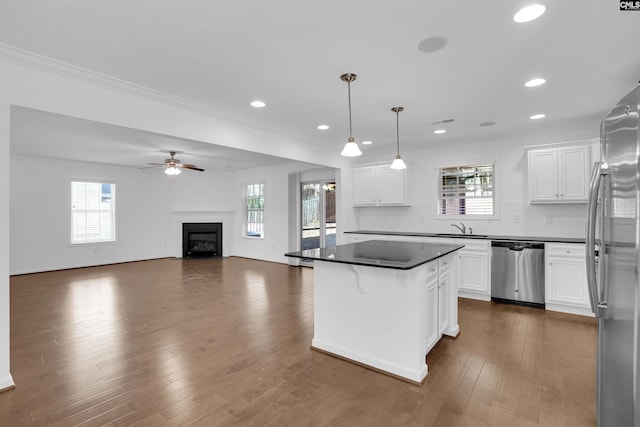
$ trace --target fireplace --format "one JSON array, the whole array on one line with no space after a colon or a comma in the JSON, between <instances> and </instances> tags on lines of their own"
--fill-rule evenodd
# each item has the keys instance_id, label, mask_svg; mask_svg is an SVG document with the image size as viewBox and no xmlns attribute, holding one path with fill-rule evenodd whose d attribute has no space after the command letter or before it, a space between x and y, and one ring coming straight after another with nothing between
<instances>
[{"instance_id":1,"label":"fireplace","mask_svg":"<svg viewBox=\"0 0 640 427\"><path fill-rule=\"evenodd\" d=\"M222 223L183 223L183 258L208 257L222 256Z\"/></svg>"}]
</instances>

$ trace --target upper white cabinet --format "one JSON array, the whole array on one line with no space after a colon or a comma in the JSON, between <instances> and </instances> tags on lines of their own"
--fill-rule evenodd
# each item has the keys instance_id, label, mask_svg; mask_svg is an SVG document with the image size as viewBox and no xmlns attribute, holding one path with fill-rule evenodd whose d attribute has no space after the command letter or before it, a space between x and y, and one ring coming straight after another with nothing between
<instances>
[{"instance_id":1,"label":"upper white cabinet","mask_svg":"<svg viewBox=\"0 0 640 427\"><path fill-rule=\"evenodd\" d=\"M354 167L354 177L353 181L354 197L354 206L398 206L409 205L407 197L407 187L406 170L395 170L391 169L389 164L382 165L371 165Z\"/></svg>"},{"instance_id":2,"label":"upper white cabinet","mask_svg":"<svg viewBox=\"0 0 640 427\"><path fill-rule=\"evenodd\" d=\"M528 183L530 203L586 203L588 196L589 177L591 170L591 155L592 147L590 143L583 145L560 146L549 148L532 149L528 151Z\"/></svg>"}]
</instances>

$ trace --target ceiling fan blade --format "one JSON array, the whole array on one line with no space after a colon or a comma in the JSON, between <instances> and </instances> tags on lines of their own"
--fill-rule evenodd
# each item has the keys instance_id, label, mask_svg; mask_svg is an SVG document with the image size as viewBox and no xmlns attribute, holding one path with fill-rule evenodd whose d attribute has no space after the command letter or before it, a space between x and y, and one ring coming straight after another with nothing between
<instances>
[{"instance_id":1,"label":"ceiling fan blade","mask_svg":"<svg viewBox=\"0 0 640 427\"><path fill-rule=\"evenodd\" d=\"M147 165L154 166L165 166L166 163L147 163Z\"/></svg>"},{"instance_id":2,"label":"ceiling fan blade","mask_svg":"<svg viewBox=\"0 0 640 427\"><path fill-rule=\"evenodd\" d=\"M181 168L193 170L198 171L203 171L205 170L194 165L188 164L177 164L176 166Z\"/></svg>"},{"instance_id":3,"label":"ceiling fan blade","mask_svg":"<svg viewBox=\"0 0 640 427\"><path fill-rule=\"evenodd\" d=\"M162 167L165 165L163 164L151 164L148 166L139 167L138 169L142 169L153 168Z\"/></svg>"}]
</instances>

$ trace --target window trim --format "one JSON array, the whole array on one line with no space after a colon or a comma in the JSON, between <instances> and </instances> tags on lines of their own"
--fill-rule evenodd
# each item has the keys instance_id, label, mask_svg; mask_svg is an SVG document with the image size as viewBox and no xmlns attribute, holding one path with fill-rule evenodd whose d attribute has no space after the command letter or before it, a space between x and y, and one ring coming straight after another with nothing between
<instances>
[{"instance_id":1,"label":"window trim","mask_svg":"<svg viewBox=\"0 0 640 427\"><path fill-rule=\"evenodd\" d=\"M500 220L499 209L499 197L498 185L499 169L498 162L494 160L480 161L475 160L473 161L453 161L436 167L434 171L435 175L436 188L435 219L442 220ZM493 165L493 214L457 214L447 215L441 214L441 170L444 168L458 167L467 165L474 166L487 165L489 164Z\"/></svg>"},{"instance_id":2,"label":"window trim","mask_svg":"<svg viewBox=\"0 0 640 427\"><path fill-rule=\"evenodd\" d=\"M267 190L265 181L254 181L250 182L246 182L242 184L242 238L253 240L264 240L266 233L266 200ZM263 203L262 209L255 209L252 211L262 211L262 234L259 236L251 236L247 235L248 231L248 216L249 210L247 206L247 200L248 196L247 191L249 185L262 185Z\"/></svg>"},{"instance_id":3,"label":"window trim","mask_svg":"<svg viewBox=\"0 0 640 427\"><path fill-rule=\"evenodd\" d=\"M118 214L116 197L118 192L117 188L118 186L116 180L95 179L73 178L69 180L68 193L68 198L67 200L69 204L68 213L69 217L68 224L69 225L68 236L70 246L103 245L113 244L117 243L117 218ZM74 214L73 207L73 183L81 183L108 184L112 186L112 206L111 210L112 220L112 238L108 240L105 239L99 240L73 241L73 218Z\"/></svg>"}]
</instances>

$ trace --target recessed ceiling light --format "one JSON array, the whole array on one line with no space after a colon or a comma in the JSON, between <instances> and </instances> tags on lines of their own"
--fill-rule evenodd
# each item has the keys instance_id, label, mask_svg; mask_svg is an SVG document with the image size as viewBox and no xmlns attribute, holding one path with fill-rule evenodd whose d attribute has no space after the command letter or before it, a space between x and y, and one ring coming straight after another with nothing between
<instances>
[{"instance_id":1,"label":"recessed ceiling light","mask_svg":"<svg viewBox=\"0 0 640 427\"><path fill-rule=\"evenodd\" d=\"M432 53L442 49L448 44L448 39L443 36L436 36L425 39L418 43L417 48L420 51L426 53Z\"/></svg>"},{"instance_id":2,"label":"recessed ceiling light","mask_svg":"<svg viewBox=\"0 0 640 427\"><path fill-rule=\"evenodd\" d=\"M329 126L325 124L322 124L317 126L317 129L321 130L325 130L329 129Z\"/></svg>"},{"instance_id":3,"label":"recessed ceiling light","mask_svg":"<svg viewBox=\"0 0 640 427\"><path fill-rule=\"evenodd\" d=\"M266 105L263 101L257 100L255 100L250 103L250 104L252 107L261 108L266 106Z\"/></svg>"},{"instance_id":4,"label":"recessed ceiling light","mask_svg":"<svg viewBox=\"0 0 640 427\"><path fill-rule=\"evenodd\" d=\"M547 81L543 78L533 78L525 83L525 86L528 87L536 87L541 85L545 83Z\"/></svg>"},{"instance_id":5,"label":"recessed ceiling light","mask_svg":"<svg viewBox=\"0 0 640 427\"><path fill-rule=\"evenodd\" d=\"M368 140L366 141L362 141L362 144L365 145L371 145L372 143L372 141Z\"/></svg>"},{"instance_id":6,"label":"recessed ceiling light","mask_svg":"<svg viewBox=\"0 0 640 427\"><path fill-rule=\"evenodd\" d=\"M536 19L542 15L545 12L546 8L544 5L538 4L532 4L521 9L514 15L513 20L518 23L523 23L531 21Z\"/></svg>"},{"instance_id":7,"label":"recessed ceiling light","mask_svg":"<svg viewBox=\"0 0 640 427\"><path fill-rule=\"evenodd\" d=\"M442 129L437 129L439 130L435 130L434 133L435 134L442 134L446 133L446 130Z\"/></svg>"},{"instance_id":8,"label":"recessed ceiling light","mask_svg":"<svg viewBox=\"0 0 640 427\"><path fill-rule=\"evenodd\" d=\"M531 116L530 115L530 119L534 120L541 119L547 116L546 115L539 113L541 114L535 114Z\"/></svg>"}]
</instances>

